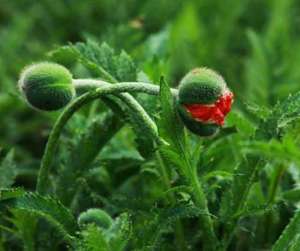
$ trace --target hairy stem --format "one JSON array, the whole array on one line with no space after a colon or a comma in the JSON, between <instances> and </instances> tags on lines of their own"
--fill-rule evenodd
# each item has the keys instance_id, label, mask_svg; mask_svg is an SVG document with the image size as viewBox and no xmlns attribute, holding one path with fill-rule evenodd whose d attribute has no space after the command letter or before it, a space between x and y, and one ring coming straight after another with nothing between
<instances>
[{"instance_id":1,"label":"hairy stem","mask_svg":"<svg viewBox=\"0 0 300 251\"><path fill-rule=\"evenodd\" d=\"M216 236L214 232L213 226L209 212L205 195L199 180L195 172L191 171L190 177L188 177L191 181L194 192L194 196L195 202L200 209L204 210L204 211L200 218L203 225L203 229L207 238L208 238L205 246L210 249L214 250L217 244L217 240ZM76 89L95 88L102 86L111 85L106 82L101 80L87 79L78 79L73 81ZM135 85L143 89L143 92L152 95L158 95L160 90L159 86L146 83L138 82L124 82L123 84L130 84ZM125 93L117 95L120 98L132 108L135 109L137 105L131 105L130 102L128 104L128 97L124 96L129 94ZM169 184L168 178L166 175L165 169L161 169L162 173L165 184ZM179 91L175 89L171 89L172 96L177 96ZM133 102L137 102L133 97L129 95Z\"/></svg>"},{"instance_id":2,"label":"hairy stem","mask_svg":"<svg viewBox=\"0 0 300 251\"><path fill-rule=\"evenodd\" d=\"M54 156L57 143L62 130L67 122L77 110L81 108L84 105L98 98L108 95L116 95L132 109L138 113L147 127L153 138L158 144L161 143L158 134L157 129L155 124L144 110L132 96L125 92L141 92L153 95L158 95L160 90L158 86L146 83L136 82L127 82L112 84L99 80L83 79L73 80L76 89L90 90L92 88L97 88L94 90L84 94L69 104L59 117L55 124L53 129L50 134L49 138L42 161L40 170L38 175L37 188L37 192L41 194L46 193L49 184L49 173L53 156ZM213 230L213 225L209 213L205 196L196 174L190 176L194 192L195 202L198 207L204 210L203 214L200 218L203 225L203 230L207 239L207 244L204 246L210 250L214 250L217 242L217 240ZM172 89L172 94L176 97L178 94L178 90Z\"/></svg>"},{"instance_id":3,"label":"hairy stem","mask_svg":"<svg viewBox=\"0 0 300 251\"><path fill-rule=\"evenodd\" d=\"M167 171L167 168L161 156L160 150L156 151L156 157L160 170L165 188L167 191L171 188L171 184L169 175ZM181 222L180 220L177 220L175 226L175 231L176 241L178 246L177 249L181 251L183 251L187 250L187 247L185 241L184 234ZM173 192L166 198L173 204L177 203L176 202Z\"/></svg>"},{"instance_id":4,"label":"hairy stem","mask_svg":"<svg viewBox=\"0 0 300 251\"><path fill-rule=\"evenodd\" d=\"M115 95L120 99L134 112L139 115L140 118L144 123L148 130L157 130L157 126L149 116L144 110L142 106L137 102L135 98L128 93L120 93ZM111 83L105 81L93 79L74 79L73 84L77 90L87 91L93 89L101 87L108 85L111 85ZM136 86L142 90L138 92L146 93L152 95L159 95L159 86L147 83L139 82L121 82L117 84L128 84L134 86L132 87ZM178 89L171 89L172 94L176 97L178 94ZM157 137L158 143L161 143L159 137Z\"/></svg>"},{"instance_id":5,"label":"hairy stem","mask_svg":"<svg viewBox=\"0 0 300 251\"><path fill-rule=\"evenodd\" d=\"M111 83L105 81L94 79L73 79L73 83L76 89L90 90L92 87L92 89L102 87L106 85L111 85ZM146 93L152 95L158 95L160 87L157 85L152 84L143 82L120 82L117 84L124 85L130 85L133 87L127 92L133 92L134 87L135 88L139 88L138 92L141 92ZM173 88L172 87L171 92L174 96L178 96L178 90Z\"/></svg>"},{"instance_id":6,"label":"hairy stem","mask_svg":"<svg viewBox=\"0 0 300 251\"><path fill-rule=\"evenodd\" d=\"M106 95L115 94L119 94L123 92L142 92L147 93L151 95L157 95L159 92L159 87L150 84L142 83L136 83L132 82L130 83L118 83L112 85L107 83L103 85L103 84L95 90L84 94L69 104L66 108L60 115L53 128L50 134L42 160L41 165L38 176L37 185L37 192L41 194L45 194L47 190L49 181L49 173L52 160L55 153L55 149L61 132L67 122L77 110L81 108L84 105L91 101ZM133 99L129 104L138 111L143 114L142 119L147 123L148 116L144 110L139 104L139 103ZM152 135L153 139L159 142L159 138L155 124L150 122L147 126ZM81 81L75 81L75 86L78 87L84 83ZM85 83L89 83L89 80L85 80ZM98 83L100 81L94 81Z\"/></svg>"},{"instance_id":7,"label":"hairy stem","mask_svg":"<svg viewBox=\"0 0 300 251\"><path fill-rule=\"evenodd\" d=\"M205 235L203 239L202 237L203 242L204 250L211 251L216 250L216 249L218 245L218 240L215 234L212 220L209 211L206 197L201 184L198 178L197 171L196 169L193 169L190 175L190 183L193 189L193 195L196 206L203 210L203 214L200 215L200 222L202 225L202 229Z\"/></svg>"}]
</instances>

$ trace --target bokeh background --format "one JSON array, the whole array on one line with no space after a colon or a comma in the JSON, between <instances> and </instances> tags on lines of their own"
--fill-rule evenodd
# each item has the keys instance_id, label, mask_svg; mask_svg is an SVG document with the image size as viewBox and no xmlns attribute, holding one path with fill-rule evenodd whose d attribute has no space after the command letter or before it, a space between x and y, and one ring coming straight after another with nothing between
<instances>
[{"instance_id":1,"label":"bokeh background","mask_svg":"<svg viewBox=\"0 0 300 251\"><path fill-rule=\"evenodd\" d=\"M234 91L236 96L235 108L247 114L244 108L245 102L270 108L279 100L300 89L300 2L296 0L244 0L240 1L234 0L221 1L215 0L121 0L88 0L84 1L66 0L42 0L38 1L28 0L0 0L0 146L3 152L13 148L20 163L37 167L35 160L40 159L50 127L57 115L38 112L27 106L18 93L17 84L18 77L24 65L43 60L49 60L49 52L59 46L89 39L101 42L105 41L117 51L124 49L133 57L139 68L156 80L163 74L173 86L176 86L182 76L189 70L197 66L208 66L220 72Z\"/></svg>"}]
</instances>

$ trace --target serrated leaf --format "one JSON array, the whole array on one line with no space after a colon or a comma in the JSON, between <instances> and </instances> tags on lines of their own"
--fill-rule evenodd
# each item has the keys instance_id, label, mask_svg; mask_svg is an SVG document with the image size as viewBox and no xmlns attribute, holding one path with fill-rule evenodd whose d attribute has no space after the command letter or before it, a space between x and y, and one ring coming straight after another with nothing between
<instances>
[{"instance_id":1,"label":"serrated leaf","mask_svg":"<svg viewBox=\"0 0 300 251\"><path fill-rule=\"evenodd\" d=\"M132 231L132 224L129 215L126 213L122 213L119 217L115 219L112 226L107 234L107 238L109 239L109 243L111 250L117 251L121 251L124 250L127 244L131 237Z\"/></svg>"},{"instance_id":2,"label":"serrated leaf","mask_svg":"<svg viewBox=\"0 0 300 251\"><path fill-rule=\"evenodd\" d=\"M289 223L285 228L280 236L273 246L272 249L272 251L283 251L288 250L299 233L300 231L300 211L297 211L291 219Z\"/></svg>"},{"instance_id":3,"label":"serrated leaf","mask_svg":"<svg viewBox=\"0 0 300 251\"><path fill-rule=\"evenodd\" d=\"M25 195L20 197L16 198L12 207L26 212L30 214L39 216L44 218L60 232L65 240L71 243L73 239L73 235L75 234L77 228L77 224L75 219L68 209L62 205L59 201L53 198L49 197L44 197L40 195L33 193L26 193Z\"/></svg>"},{"instance_id":4,"label":"serrated leaf","mask_svg":"<svg viewBox=\"0 0 300 251\"><path fill-rule=\"evenodd\" d=\"M231 188L225 194L222 201L224 204L222 210L223 215L229 217L236 217L242 211L245 204L248 194L253 183L255 178L256 172L260 167L264 165L264 163L260 161L257 157L250 154L242 160L234 171L233 176L233 180Z\"/></svg>"},{"instance_id":5,"label":"serrated leaf","mask_svg":"<svg viewBox=\"0 0 300 251\"><path fill-rule=\"evenodd\" d=\"M117 79L118 79L125 82L128 81L132 81L136 80L137 76L136 66L130 56L124 51L122 51L118 58L116 60L116 71Z\"/></svg>"},{"instance_id":6,"label":"serrated leaf","mask_svg":"<svg viewBox=\"0 0 300 251\"><path fill-rule=\"evenodd\" d=\"M16 166L14 160L14 151L12 150L10 150L2 160L0 164L0 174L1 172L0 179L0 188L9 188L14 182L16 175Z\"/></svg>"},{"instance_id":7,"label":"serrated leaf","mask_svg":"<svg viewBox=\"0 0 300 251\"><path fill-rule=\"evenodd\" d=\"M284 137L281 141L273 139L267 142L263 141L256 141L254 140L250 142L243 145L243 150L245 153L256 154L256 155L261 157L265 156L267 158L272 159L272 162L276 160L280 162L294 162L298 164L300 164L300 155L299 148L297 144L295 144L294 139L290 137Z\"/></svg>"},{"instance_id":8,"label":"serrated leaf","mask_svg":"<svg viewBox=\"0 0 300 251\"><path fill-rule=\"evenodd\" d=\"M91 224L89 224L86 229L85 229L80 233L82 237L82 238L79 242L79 246L78 250L81 251L111 251L102 231L102 230L95 225Z\"/></svg>"},{"instance_id":9,"label":"serrated leaf","mask_svg":"<svg viewBox=\"0 0 300 251\"><path fill-rule=\"evenodd\" d=\"M272 111L269 117L266 118L260 125L257 131L257 137L266 139L275 138L280 138L283 134L288 126L300 118L300 92L298 92L292 95L291 95L283 101L277 104Z\"/></svg>"},{"instance_id":10,"label":"serrated leaf","mask_svg":"<svg viewBox=\"0 0 300 251\"><path fill-rule=\"evenodd\" d=\"M193 205L183 204L177 204L172 207L161 209L155 209L148 215L144 221L144 225L141 226L145 231L141 233L138 232L136 237L139 238L139 234L141 234L140 238L148 236L140 241L140 245L142 245L145 250L159 250L160 245L161 243L162 235L173 231L171 227L179 220L185 218L195 218L202 214L206 214L201 210Z\"/></svg>"},{"instance_id":11,"label":"serrated leaf","mask_svg":"<svg viewBox=\"0 0 300 251\"><path fill-rule=\"evenodd\" d=\"M137 69L131 57L124 51L117 55L114 50L105 43L99 44L93 41L89 40L85 43L78 43L69 46L71 52L65 47L60 52L61 53L67 53L71 56L80 61L95 77L99 77L111 83L129 81L135 81L137 77ZM128 106L124 115L131 124L135 132L137 145L141 155L147 158L153 151L153 135L149 134L148 129L143 121L141 121L141 117L136 110L132 111L132 103L137 101L129 94L123 94L118 95ZM56 51L53 55L58 55L60 51ZM120 109L124 108L121 104Z\"/></svg>"},{"instance_id":12,"label":"serrated leaf","mask_svg":"<svg viewBox=\"0 0 300 251\"><path fill-rule=\"evenodd\" d=\"M163 159L170 168L171 170L174 166L178 172L182 175L185 176L184 170L182 167L186 164L182 158L180 154L172 149L171 147L167 146L160 146L159 149L159 151Z\"/></svg>"},{"instance_id":13,"label":"serrated leaf","mask_svg":"<svg viewBox=\"0 0 300 251\"><path fill-rule=\"evenodd\" d=\"M83 132L80 136L78 141L74 145L71 150L69 154L67 162L64 167L61 171L58 180L57 190L59 197L64 204L68 205L71 201L73 197L77 187L76 179L82 175L91 165L91 164L102 149L111 138L119 131L123 124L118 118L118 117L110 113L109 113L104 116L99 116L89 123ZM69 187L66 191L65 187Z\"/></svg>"},{"instance_id":14,"label":"serrated leaf","mask_svg":"<svg viewBox=\"0 0 300 251\"><path fill-rule=\"evenodd\" d=\"M5 189L0 189L0 201L10 199L12 199L23 196L25 193L25 191L21 188L13 188L7 189L3 188Z\"/></svg>"},{"instance_id":15,"label":"serrated leaf","mask_svg":"<svg viewBox=\"0 0 300 251\"><path fill-rule=\"evenodd\" d=\"M37 218L33 215L32 215L27 212L17 209L11 209L12 214L13 216L11 220L11 221L14 225L16 227L17 231L21 238L24 246L24 250L34 250L35 245L35 241L37 226Z\"/></svg>"},{"instance_id":16,"label":"serrated leaf","mask_svg":"<svg viewBox=\"0 0 300 251\"><path fill-rule=\"evenodd\" d=\"M85 43L77 43L73 45L63 47L52 52L51 55L58 60L64 57L77 59L84 65L97 77L101 77L106 80L110 82L125 81L134 81L137 76L137 72L136 67L133 61L129 55L123 50L118 56L112 48L105 43L103 43L99 46L95 41L89 40Z\"/></svg>"},{"instance_id":17,"label":"serrated leaf","mask_svg":"<svg viewBox=\"0 0 300 251\"><path fill-rule=\"evenodd\" d=\"M170 88L164 78L160 78L160 92L159 96L161 108L161 113L159 122L160 126L159 128L161 136L170 144L179 149L183 149L184 137L183 126L181 121L179 119L175 106L175 101L172 95Z\"/></svg>"},{"instance_id":18,"label":"serrated leaf","mask_svg":"<svg viewBox=\"0 0 300 251\"><path fill-rule=\"evenodd\" d=\"M290 154L286 155L287 150L291 152L293 157L298 156L298 151L296 146L293 146L293 141L286 139L286 146L282 145L282 142L274 141L275 143L268 145L271 138L282 140L283 133L289 124L297 120L300 114L300 92L290 96L282 102L277 104L269 115L259 126L254 137L254 140L265 140L265 143L261 143L260 147L266 151L274 153L274 149L269 149L272 145L282 156L289 157ZM265 162L258 156L252 153L248 153L234 172L234 177L231 192L227 192L232 195L225 195L231 197L230 204L227 208L228 210L227 215L237 215L244 205L249 191L254 181L255 176L260 167L264 166Z\"/></svg>"}]
</instances>

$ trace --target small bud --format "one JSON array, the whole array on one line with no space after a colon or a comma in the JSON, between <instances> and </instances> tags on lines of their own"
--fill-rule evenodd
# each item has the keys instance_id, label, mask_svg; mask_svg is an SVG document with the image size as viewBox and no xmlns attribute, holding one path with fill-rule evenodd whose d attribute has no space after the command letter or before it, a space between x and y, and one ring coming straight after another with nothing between
<instances>
[{"instance_id":1,"label":"small bud","mask_svg":"<svg viewBox=\"0 0 300 251\"><path fill-rule=\"evenodd\" d=\"M53 63L45 62L35 64L28 67L23 71L21 75L18 83L21 91L29 104L38 109L48 111L52 111L60 109L67 105L72 99L75 95L75 89L72 83L72 76L68 70L64 67L60 65Z\"/></svg>"},{"instance_id":2,"label":"small bud","mask_svg":"<svg viewBox=\"0 0 300 251\"><path fill-rule=\"evenodd\" d=\"M109 229L112 224L113 221L109 214L108 214L103 210L95 208L91 208L93 209L88 209L88 210L80 214L78 218L78 223L81 228L89 224L94 224L99 227L105 229Z\"/></svg>"},{"instance_id":3,"label":"small bud","mask_svg":"<svg viewBox=\"0 0 300 251\"><path fill-rule=\"evenodd\" d=\"M233 99L233 95L229 90L223 78L218 74L212 70L205 68L196 68L187 74L182 80L179 86L178 101L178 111L183 122L190 131L201 136L210 136L215 134L224 123L225 116L227 115L230 110Z\"/></svg>"}]
</instances>

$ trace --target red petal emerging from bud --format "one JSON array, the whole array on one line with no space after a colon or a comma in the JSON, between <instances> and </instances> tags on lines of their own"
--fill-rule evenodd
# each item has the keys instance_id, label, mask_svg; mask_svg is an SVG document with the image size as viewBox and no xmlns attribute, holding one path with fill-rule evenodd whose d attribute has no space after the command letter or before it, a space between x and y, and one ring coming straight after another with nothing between
<instances>
[{"instance_id":1,"label":"red petal emerging from bud","mask_svg":"<svg viewBox=\"0 0 300 251\"><path fill-rule=\"evenodd\" d=\"M215 103L210 105L196 104L186 104L184 105L186 109L191 115L193 118L202 122L214 123L220 126L224 124L224 120L226 115L228 114L231 109L231 107L233 100L233 93L232 93L228 91L219 98Z\"/></svg>"}]
</instances>

